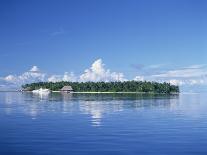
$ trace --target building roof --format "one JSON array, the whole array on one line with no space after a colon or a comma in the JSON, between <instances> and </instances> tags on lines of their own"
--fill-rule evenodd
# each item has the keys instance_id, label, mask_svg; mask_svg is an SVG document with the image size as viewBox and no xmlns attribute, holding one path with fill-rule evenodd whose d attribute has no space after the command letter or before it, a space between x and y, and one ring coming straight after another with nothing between
<instances>
[{"instance_id":1,"label":"building roof","mask_svg":"<svg viewBox=\"0 0 207 155\"><path fill-rule=\"evenodd\" d=\"M60 90L63 91L73 91L72 87L70 86L65 86Z\"/></svg>"}]
</instances>

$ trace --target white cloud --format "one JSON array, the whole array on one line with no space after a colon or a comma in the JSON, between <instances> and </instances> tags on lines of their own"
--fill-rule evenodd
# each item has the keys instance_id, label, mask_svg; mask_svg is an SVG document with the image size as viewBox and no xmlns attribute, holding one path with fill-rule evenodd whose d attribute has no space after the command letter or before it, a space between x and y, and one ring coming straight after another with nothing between
<instances>
[{"instance_id":1,"label":"white cloud","mask_svg":"<svg viewBox=\"0 0 207 155\"><path fill-rule=\"evenodd\" d=\"M183 81L175 79L172 79L165 81L173 85L183 85L185 83Z\"/></svg>"},{"instance_id":2,"label":"white cloud","mask_svg":"<svg viewBox=\"0 0 207 155\"><path fill-rule=\"evenodd\" d=\"M62 79L60 75L53 75L49 77L48 80L50 82L57 82L62 81Z\"/></svg>"},{"instance_id":3,"label":"white cloud","mask_svg":"<svg viewBox=\"0 0 207 155\"><path fill-rule=\"evenodd\" d=\"M207 74L207 70L204 70L206 69L199 67L201 68L197 67L197 69L194 65L194 68L186 68L174 70L170 70L166 72L160 74L152 75L153 77L166 78L185 78L200 77L205 76Z\"/></svg>"},{"instance_id":4,"label":"white cloud","mask_svg":"<svg viewBox=\"0 0 207 155\"><path fill-rule=\"evenodd\" d=\"M66 71L63 77L63 81L72 81L73 82L77 81L77 79L73 72L70 73L70 74L67 72Z\"/></svg>"},{"instance_id":5,"label":"white cloud","mask_svg":"<svg viewBox=\"0 0 207 155\"><path fill-rule=\"evenodd\" d=\"M77 79L73 72L70 73L70 74L67 72L65 72L64 75L54 75L50 76L47 80L50 82L54 82L65 81L69 81L73 82L77 81Z\"/></svg>"},{"instance_id":6,"label":"white cloud","mask_svg":"<svg viewBox=\"0 0 207 155\"><path fill-rule=\"evenodd\" d=\"M37 66L33 66L30 70L30 72L40 72L40 70Z\"/></svg>"},{"instance_id":7,"label":"white cloud","mask_svg":"<svg viewBox=\"0 0 207 155\"><path fill-rule=\"evenodd\" d=\"M44 81L54 82L63 81L69 81L73 82L80 81L78 82L95 81L93 82L104 81L106 82L111 81L122 81L126 80L124 77L123 73L112 72L108 69L105 69L104 65L101 59L99 59L95 61L89 69L86 69L84 73L79 76L77 76L72 72L70 73L66 72L62 75L49 75L45 73L42 73L40 69L36 66L34 66L26 72L20 75L9 75L5 77L1 78L0 77L0 82L3 84L5 84L10 87L14 87L14 86L18 87L24 84L29 83Z\"/></svg>"},{"instance_id":8,"label":"white cloud","mask_svg":"<svg viewBox=\"0 0 207 155\"><path fill-rule=\"evenodd\" d=\"M4 80L8 82L12 82L16 80L16 77L12 75L9 75L5 77Z\"/></svg>"},{"instance_id":9,"label":"white cloud","mask_svg":"<svg viewBox=\"0 0 207 155\"><path fill-rule=\"evenodd\" d=\"M104 82L113 81L125 81L123 73L112 72L108 69L105 69L101 59L99 59L95 61L89 69L86 69L84 73L79 76L74 76L76 75L72 72L70 73L66 72L62 75L49 75L45 73L42 73L38 67L37 66L33 66L30 70L20 75L9 75L0 79L3 84L6 83L11 86L16 86L18 87L24 84L28 83L44 81L54 82L63 81L69 81L73 82L77 81L81 82L92 81L96 82L99 81L106 81Z\"/></svg>"},{"instance_id":10,"label":"white cloud","mask_svg":"<svg viewBox=\"0 0 207 155\"><path fill-rule=\"evenodd\" d=\"M137 76L132 80L137 81L144 81L144 76Z\"/></svg>"},{"instance_id":11,"label":"white cloud","mask_svg":"<svg viewBox=\"0 0 207 155\"><path fill-rule=\"evenodd\" d=\"M109 82L110 81L125 81L126 79L124 77L123 73L112 72L108 69L105 69L104 66L105 66L102 61L103 60L99 59L95 61L90 68L85 70L85 71L81 76L80 74L80 78L79 80L83 82L90 81L98 82L99 81Z\"/></svg>"},{"instance_id":12,"label":"white cloud","mask_svg":"<svg viewBox=\"0 0 207 155\"><path fill-rule=\"evenodd\" d=\"M43 81L45 80L45 76L47 76L43 73L41 73L37 66L33 66L30 70L26 72L21 75L9 75L5 77L4 76L4 81L7 82L12 83L10 84L14 84L18 86L19 86L25 83L29 83L34 82Z\"/></svg>"},{"instance_id":13,"label":"white cloud","mask_svg":"<svg viewBox=\"0 0 207 155\"><path fill-rule=\"evenodd\" d=\"M204 64L195 64L197 65L192 65L184 68L193 69L197 69L206 67L206 65Z\"/></svg>"},{"instance_id":14,"label":"white cloud","mask_svg":"<svg viewBox=\"0 0 207 155\"><path fill-rule=\"evenodd\" d=\"M191 78L193 79L184 79L186 78L180 79L172 79L168 78L170 79L165 78L167 79L158 80L158 82L167 82L173 85L177 85L181 86L188 85L190 86L191 84L191 86L196 85L207 85L207 80L205 79L198 79L200 78L195 79Z\"/></svg>"},{"instance_id":15,"label":"white cloud","mask_svg":"<svg viewBox=\"0 0 207 155\"><path fill-rule=\"evenodd\" d=\"M207 85L207 70L206 65L193 65L187 67L164 71L158 74L146 75L144 77L140 78L140 76L136 76L135 79L140 80L143 78L148 81L166 82L170 83L174 85Z\"/></svg>"}]
</instances>

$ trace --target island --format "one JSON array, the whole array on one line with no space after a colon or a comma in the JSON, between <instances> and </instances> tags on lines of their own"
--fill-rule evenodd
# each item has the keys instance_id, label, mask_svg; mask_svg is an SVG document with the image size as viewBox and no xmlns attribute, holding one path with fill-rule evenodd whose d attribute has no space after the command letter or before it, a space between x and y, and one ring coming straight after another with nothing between
<instances>
[{"instance_id":1,"label":"island","mask_svg":"<svg viewBox=\"0 0 207 155\"><path fill-rule=\"evenodd\" d=\"M68 82L62 81L60 82L41 82L33 83L22 85L22 91L31 91L36 90L41 88L48 89L52 91L74 92L102 92L115 93L119 92L124 93L124 92L129 93L149 93L170 94L178 94L179 92L179 86L173 85L169 83L164 82L164 83L153 82L145 81L134 81L114 82Z\"/></svg>"}]
</instances>

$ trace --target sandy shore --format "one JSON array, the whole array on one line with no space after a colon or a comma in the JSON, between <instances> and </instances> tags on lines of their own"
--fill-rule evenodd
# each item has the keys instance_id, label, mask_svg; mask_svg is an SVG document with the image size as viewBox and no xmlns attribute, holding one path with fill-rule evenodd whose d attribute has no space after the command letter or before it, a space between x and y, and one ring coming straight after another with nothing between
<instances>
[{"instance_id":1,"label":"sandy shore","mask_svg":"<svg viewBox=\"0 0 207 155\"><path fill-rule=\"evenodd\" d=\"M167 94L165 93L160 93L146 92L69 92L67 93L75 94ZM51 92L56 92L60 93L62 91L53 91ZM180 94L178 93L170 93L173 94ZM68 92L64 92L66 93Z\"/></svg>"},{"instance_id":2,"label":"sandy shore","mask_svg":"<svg viewBox=\"0 0 207 155\"><path fill-rule=\"evenodd\" d=\"M113 93L120 93L121 94L121 93L130 93L131 95L132 93L135 94L135 93L145 93L145 92L68 92L68 93L73 93L73 94L97 94L97 93L100 93L100 94L113 94ZM52 92L61 92L61 91L52 91ZM64 92L63 93L64 93ZM67 92L66 92L67 93Z\"/></svg>"}]
</instances>

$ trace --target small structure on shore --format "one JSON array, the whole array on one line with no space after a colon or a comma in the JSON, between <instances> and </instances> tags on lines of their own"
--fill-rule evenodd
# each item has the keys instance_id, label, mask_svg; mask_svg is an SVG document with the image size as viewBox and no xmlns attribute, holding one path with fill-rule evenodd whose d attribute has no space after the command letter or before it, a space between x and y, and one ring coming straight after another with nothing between
<instances>
[{"instance_id":1,"label":"small structure on shore","mask_svg":"<svg viewBox=\"0 0 207 155\"><path fill-rule=\"evenodd\" d=\"M73 92L73 88L70 86L65 86L59 91L64 92Z\"/></svg>"}]
</instances>

